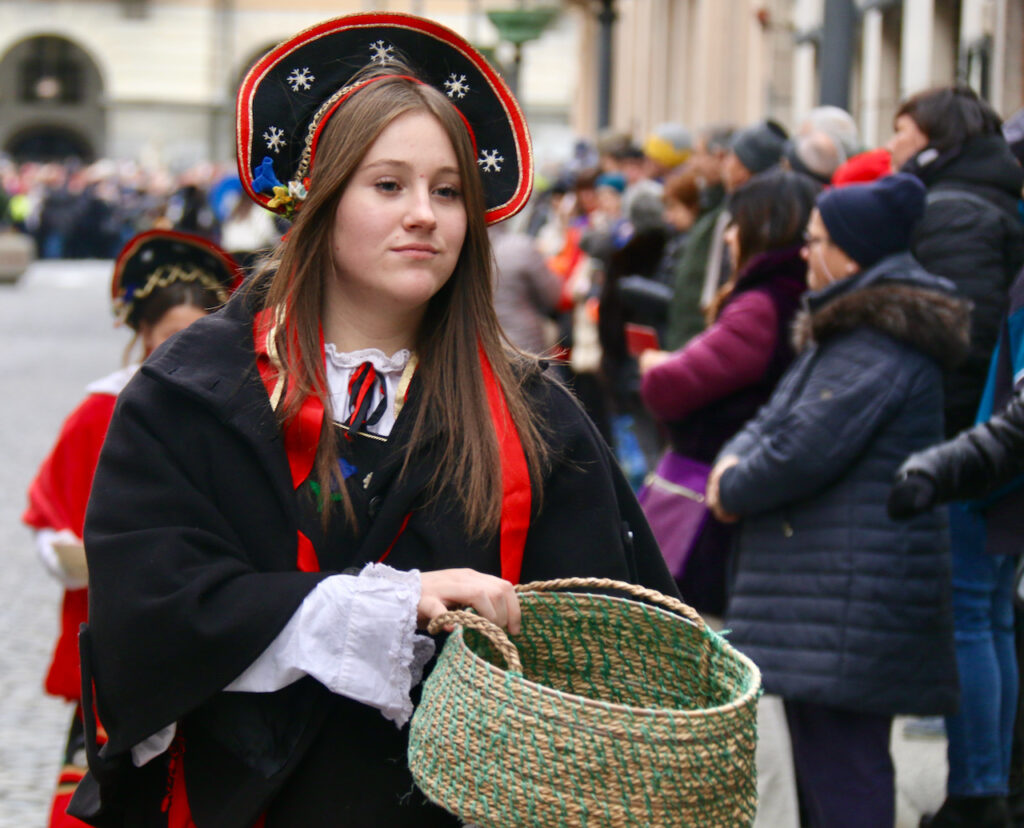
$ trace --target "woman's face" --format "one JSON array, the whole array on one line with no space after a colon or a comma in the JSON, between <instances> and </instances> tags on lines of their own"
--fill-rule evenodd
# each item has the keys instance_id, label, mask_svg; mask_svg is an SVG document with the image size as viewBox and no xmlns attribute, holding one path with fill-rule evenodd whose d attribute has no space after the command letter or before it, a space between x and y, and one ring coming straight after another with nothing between
<instances>
[{"instance_id":1,"label":"woman's face","mask_svg":"<svg viewBox=\"0 0 1024 828\"><path fill-rule=\"evenodd\" d=\"M832 242L818 209L813 209L805 235L805 243L801 254L808 264L807 280L810 290L819 290L834 282L847 278L859 271L859 265Z\"/></svg>"},{"instance_id":2,"label":"woman's face","mask_svg":"<svg viewBox=\"0 0 1024 828\"><path fill-rule=\"evenodd\" d=\"M915 121L909 115L903 114L895 118L894 133L886 145L892 156L892 170L897 171L909 160L919 152L927 147L929 140L927 135L920 129Z\"/></svg>"},{"instance_id":3,"label":"woman's face","mask_svg":"<svg viewBox=\"0 0 1024 828\"><path fill-rule=\"evenodd\" d=\"M410 318L417 323L430 299L444 286L455 268L466 234L467 222L457 158L452 144L438 120L426 112L410 112L395 119L377 138L353 174L337 206L331 240L335 272L327 287L329 306L347 308L347 314L392 314L399 320Z\"/></svg>"},{"instance_id":4,"label":"woman's face","mask_svg":"<svg viewBox=\"0 0 1024 828\"><path fill-rule=\"evenodd\" d=\"M151 353L171 336L206 315L206 311L193 305L177 305L166 312L156 323L151 325L145 322L139 324L139 336L143 344L144 358L148 358Z\"/></svg>"}]
</instances>

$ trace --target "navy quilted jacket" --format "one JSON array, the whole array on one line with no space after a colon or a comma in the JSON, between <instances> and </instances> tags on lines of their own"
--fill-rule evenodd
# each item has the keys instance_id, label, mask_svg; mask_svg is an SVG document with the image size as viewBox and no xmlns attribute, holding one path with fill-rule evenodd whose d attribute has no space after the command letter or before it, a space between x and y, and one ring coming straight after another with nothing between
<instances>
[{"instance_id":1,"label":"navy quilted jacket","mask_svg":"<svg viewBox=\"0 0 1024 828\"><path fill-rule=\"evenodd\" d=\"M956 709L957 689L950 597L950 562L945 515L938 510L898 524L887 517L885 504L893 474L907 454L942 439L942 371L964 355L968 341L968 307L950 294L951 284L925 272L907 253L886 258L870 270L806 296L796 329L798 356L766 405L720 453L738 455L740 463L722 476L720 493L723 508L742 517L736 579L726 619L731 641L761 666L766 691L792 699L881 714L944 714Z\"/></svg>"}]
</instances>

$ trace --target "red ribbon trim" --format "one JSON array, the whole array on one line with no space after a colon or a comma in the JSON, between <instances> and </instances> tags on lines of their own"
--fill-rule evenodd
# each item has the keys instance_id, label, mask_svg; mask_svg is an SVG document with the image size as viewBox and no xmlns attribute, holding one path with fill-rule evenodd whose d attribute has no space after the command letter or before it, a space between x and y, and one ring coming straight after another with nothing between
<instances>
[{"instance_id":1,"label":"red ribbon trim","mask_svg":"<svg viewBox=\"0 0 1024 828\"><path fill-rule=\"evenodd\" d=\"M312 471L325 415L324 406L318 395L311 394L304 399L298 412L284 424L283 431L284 444L289 464L293 486L296 490L309 476ZM273 395L279 379L279 370L270 358L268 340L273 333L275 316L273 309L265 309L256 314L254 321L254 340L259 373L269 396ZM295 392L292 378L288 376L281 404L286 405L291 401ZM320 328L320 348L323 353L323 332Z\"/></svg>"},{"instance_id":2,"label":"red ribbon trim","mask_svg":"<svg viewBox=\"0 0 1024 828\"><path fill-rule=\"evenodd\" d=\"M481 345L479 355L487 400L499 447L502 483L502 508L499 543L501 566L501 577L513 583L519 583L530 520L532 496L529 472L519 435L508 409L503 391ZM323 403L318 395L308 395L303 401L297 414L283 424L283 437L293 485L297 489L309 476L313 467L325 414ZM273 397L280 371L270 358L269 340L273 333L275 314L271 308L255 314L253 332L258 371L269 396ZM315 572L321 570L312 542L300 530L297 534L297 566L300 571ZM380 560L385 560L408 525L411 514L406 516L397 534ZM283 395L283 404L287 404L294 393L294 386L289 376ZM320 328L320 348L323 353L323 332Z\"/></svg>"},{"instance_id":3,"label":"red ribbon trim","mask_svg":"<svg viewBox=\"0 0 1024 828\"><path fill-rule=\"evenodd\" d=\"M309 476L313 467L325 413L323 403L317 395L308 395L295 416L286 421L283 427L283 440L293 485L296 490ZM253 325L253 332L258 371L268 394L272 398L279 379L279 370L270 357L268 341L273 334L275 315L272 309L266 309L256 314ZM319 572L320 567L314 546L307 536L297 531L297 568L304 572ZM281 404L287 404L294 392L293 382L290 376L287 381ZM320 329L320 347L323 354L323 333Z\"/></svg>"},{"instance_id":4,"label":"red ribbon trim","mask_svg":"<svg viewBox=\"0 0 1024 828\"><path fill-rule=\"evenodd\" d=\"M530 518L532 496L529 472L519 435L508 409L502 389L496 379L482 345L479 350L482 373L489 406L499 446L503 494L500 536L501 577L514 584L519 583Z\"/></svg>"}]
</instances>

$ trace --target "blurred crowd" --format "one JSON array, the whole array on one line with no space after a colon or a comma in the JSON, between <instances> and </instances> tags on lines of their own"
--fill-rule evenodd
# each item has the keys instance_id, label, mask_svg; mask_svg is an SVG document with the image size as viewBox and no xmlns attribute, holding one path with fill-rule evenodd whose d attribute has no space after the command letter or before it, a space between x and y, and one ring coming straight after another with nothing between
<instances>
[{"instance_id":1,"label":"blurred crowd","mask_svg":"<svg viewBox=\"0 0 1024 828\"><path fill-rule=\"evenodd\" d=\"M126 241L139 232L151 229L172 229L198 234L237 252L259 250L274 244L285 228L280 221L245 198L236 172L229 165L202 164L176 174L162 167L145 166L135 162L102 160L87 165L77 161L17 164L6 158L0 158L0 223L32 236L39 259L114 259Z\"/></svg>"},{"instance_id":2,"label":"blurred crowd","mask_svg":"<svg viewBox=\"0 0 1024 828\"><path fill-rule=\"evenodd\" d=\"M730 640L757 662L784 738L763 738L759 750L760 826L893 825L895 809L890 737L894 715L933 717L948 734L949 766L946 801L922 826L1024 826L1024 731L1018 711L1020 617L1013 608L1020 573L1022 434L1011 401L1024 385L1024 170L1024 112L1006 122L966 85L925 90L902 101L885 145L864 147L851 114L834 107L817 108L791 130L774 121L695 128L666 122L644 136L610 134L577 146L570 162L547 173L528 216L516 230L494 229L498 313L515 345L553 355L635 488L685 600L731 629ZM998 471L988 442L967 430L975 424L1011 444ZM940 468L918 457L945 438L953 441ZM960 472L967 446L975 453L969 487Z\"/></svg>"}]
</instances>

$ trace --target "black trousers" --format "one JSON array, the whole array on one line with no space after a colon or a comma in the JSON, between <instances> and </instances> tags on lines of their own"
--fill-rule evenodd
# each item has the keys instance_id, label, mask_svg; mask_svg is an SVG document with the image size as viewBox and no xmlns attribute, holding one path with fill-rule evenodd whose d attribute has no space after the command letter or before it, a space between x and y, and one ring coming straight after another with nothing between
<instances>
[{"instance_id":1,"label":"black trousers","mask_svg":"<svg viewBox=\"0 0 1024 828\"><path fill-rule=\"evenodd\" d=\"M890 752L891 716L862 713L803 702L785 700L785 708L790 734L799 793L808 828L892 828L895 821L895 774Z\"/></svg>"}]
</instances>

